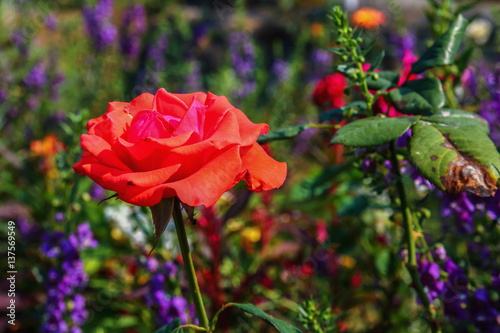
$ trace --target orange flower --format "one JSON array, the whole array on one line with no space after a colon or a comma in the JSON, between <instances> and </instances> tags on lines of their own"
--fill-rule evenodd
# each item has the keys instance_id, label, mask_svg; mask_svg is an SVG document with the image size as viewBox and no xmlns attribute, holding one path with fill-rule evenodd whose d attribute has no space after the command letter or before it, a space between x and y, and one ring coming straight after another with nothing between
<instances>
[{"instance_id":1,"label":"orange flower","mask_svg":"<svg viewBox=\"0 0 500 333\"><path fill-rule=\"evenodd\" d=\"M384 13L372 8L364 7L359 9L352 14L351 19L354 25L359 25L367 29L373 29L378 27L386 22L386 17Z\"/></svg>"},{"instance_id":2,"label":"orange flower","mask_svg":"<svg viewBox=\"0 0 500 333\"><path fill-rule=\"evenodd\" d=\"M42 163L40 164L40 168L43 174L45 174L49 179L53 179L57 178L57 170L55 166L55 155L60 151L64 149L64 145L60 142L59 142L54 134L49 134L42 140L35 140L31 141L30 146L31 151L34 155L42 158Z\"/></svg>"},{"instance_id":3,"label":"orange flower","mask_svg":"<svg viewBox=\"0 0 500 333\"><path fill-rule=\"evenodd\" d=\"M42 157L50 157L56 154L60 150L64 148L62 143L58 141L54 134L49 134L42 140L35 140L31 141L30 146L31 151L36 155Z\"/></svg>"},{"instance_id":4,"label":"orange flower","mask_svg":"<svg viewBox=\"0 0 500 333\"><path fill-rule=\"evenodd\" d=\"M320 37L323 35L324 31L323 25L320 23L314 22L316 23L312 23L310 27L310 32L313 37Z\"/></svg>"}]
</instances>

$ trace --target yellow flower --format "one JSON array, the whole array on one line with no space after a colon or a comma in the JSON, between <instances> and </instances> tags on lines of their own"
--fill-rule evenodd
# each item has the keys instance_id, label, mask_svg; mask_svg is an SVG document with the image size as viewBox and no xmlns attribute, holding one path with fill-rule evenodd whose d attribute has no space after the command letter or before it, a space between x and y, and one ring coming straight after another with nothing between
<instances>
[{"instance_id":1,"label":"yellow flower","mask_svg":"<svg viewBox=\"0 0 500 333\"><path fill-rule=\"evenodd\" d=\"M386 17L384 13L372 8L364 7L359 9L352 14L351 19L354 25L358 25L367 29L373 29L378 27L386 22Z\"/></svg>"}]
</instances>

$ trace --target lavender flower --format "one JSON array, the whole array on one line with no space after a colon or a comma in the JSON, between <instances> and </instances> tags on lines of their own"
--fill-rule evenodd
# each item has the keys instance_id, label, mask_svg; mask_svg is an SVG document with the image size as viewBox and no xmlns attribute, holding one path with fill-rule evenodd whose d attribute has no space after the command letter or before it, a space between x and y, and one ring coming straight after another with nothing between
<instances>
[{"instance_id":1,"label":"lavender flower","mask_svg":"<svg viewBox=\"0 0 500 333\"><path fill-rule=\"evenodd\" d=\"M141 37L146 29L146 17L144 8L140 3L127 8L124 12L120 29L120 48L122 53L126 56L129 63L133 61L138 57L140 50Z\"/></svg>"},{"instance_id":2,"label":"lavender flower","mask_svg":"<svg viewBox=\"0 0 500 333\"><path fill-rule=\"evenodd\" d=\"M410 32L409 32L404 35L398 35L396 34L389 36L389 41L391 45L393 45L398 59L402 59L407 51L413 51L415 47L416 43L416 38L414 34Z\"/></svg>"},{"instance_id":3,"label":"lavender flower","mask_svg":"<svg viewBox=\"0 0 500 333\"><path fill-rule=\"evenodd\" d=\"M55 31L57 28L57 19L53 13L50 13L45 19L45 26L50 30Z\"/></svg>"},{"instance_id":4,"label":"lavender flower","mask_svg":"<svg viewBox=\"0 0 500 333\"><path fill-rule=\"evenodd\" d=\"M320 79L327 74L331 73L332 69L333 60L333 56L332 52L326 50L318 49L312 52L311 58L310 63L311 61L311 80L315 81Z\"/></svg>"},{"instance_id":5,"label":"lavender flower","mask_svg":"<svg viewBox=\"0 0 500 333\"><path fill-rule=\"evenodd\" d=\"M176 274L177 269L176 265L170 262L165 265L159 270L155 270L157 264L150 265L154 262L147 261L147 266L150 271L154 270L157 272L152 275L148 285L149 287L148 292L145 297L147 306L156 309L156 316L155 321L158 327L167 324L176 318L180 318L183 324L187 323L190 310L188 303L184 297L180 296L169 296L165 291L165 277L167 276L171 277Z\"/></svg>"},{"instance_id":6,"label":"lavender flower","mask_svg":"<svg viewBox=\"0 0 500 333\"><path fill-rule=\"evenodd\" d=\"M37 92L41 91L46 83L47 79L45 67L42 62L38 62L33 66L24 79L24 83L26 87Z\"/></svg>"},{"instance_id":7,"label":"lavender flower","mask_svg":"<svg viewBox=\"0 0 500 333\"><path fill-rule=\"evenodd\" d=\"M86 287L88 278L83 269L83 263L80 256L80 250L90 246L97 246L87 222L78 226L77 235L71 234L65 240L61 232L55 232L50 234L46 234L42 247L42 252L51 258L58 258L62 263L51 268L48 273L45 280L45 285L47 292L47 297L45 309L46 314L42 325L41 332L47 332L81 332L79 326L83 324L87 318L88 314L85 308L85 297L79 293ZM71 324L66 322L64 314L69 313L71 320ZM68 300L72 302L72 308L65 307Z\"/></svg>"},{"instance_id":8,"label":"lavender flower","mask_svg":"<svg viewBox=\"0 0 500 333\"><path fill-rule=\"evenodd\" d=\"M91 40L95 49L98 51L102 51L107 47L113 44L116 38L117 33L116 28L111 22L113 11L113 0L98 0L94 8L86 6L83 9L83 16L86 32Z\"/></svg>"},{"instance_id":9,"label":"lavender flower","mask_svg":"<svg viewBox=\"0 0 500 333\"><path fill-rule=\"evenodd\" d=\"M11 35L10 38L13 44L18 50L23 58L28 58L28 47L27 42L28 38L23 31L19 30L15 30Z\"/></svg>"},{"instance_id":10,"label":"lavender flower","mask_svg":"<svg viewBox=\"0 0 500 333\"><path fill-rule=\"evenodd\" d=\"M254 76L255 62L255 51L248 34L244 32L235 32L230 35L229 46L231 61L235 75L240 82L242 82L242 86L236 89L234 93L236 98L242 98L250 94L255 91L256 85Z\"/></svg>"},{"instance_id":11,"label":"lavender flower","mask_svg":"<svg viewBox=\"0 0 500 333\"><path fill-rule=\"evenodd\" d=\"M289 64L285 61L281 59L277 59L274 63L272 67L272 71L274 75L277 79L279 84L285 81L289 78L290 74L290 68Z\"/></svg>"},{"instance_id":12,"label":"lavender flower","mask_svg":"<svg viewBox=\"0 0 500 333\"><path fill-rule=\"evenodd\" d=\"M492 140L496 146L500 146L500 98L500 67L496 67L493 72L490 71L484 66L481 67L482 76L484 77L485 83L487 89L490 94L490 99L484 101L480 104L480 108L479 113L482 117L486 119L490 125L490 136Z\"/></svg>"},{"instance_id":13,"label":"lavender flower","mask_svg":"<svg viewBox=\"0 0 500 333\"><path fill-rule=\"evenodd\" d=\"M78 242L81 250L83 250L89 247L93 248L97 247L98 243L97 242L93 237L93 233L91 231L89 222L84 222L77 227L77 232Z\"/></svg>"},{"instance_id":14,"label":"lavender flower","mask_svg":"<svg viewBox=\"0 0 500 333\"><path fill-rule=\"evenodd\" d=\"M420 259L417 265L417 268L419 272L420 279L424 287L428 297L430 303L431 302L440 295L443 290L444 286L444 282L440 281L440 269L438 265L434 262L429 262L424 259Z\"/></svg>"},{"instance_id":15,"label":"lavender flower","mask_svg":"<svg viewBox=\"0 0 500 333\"><path fill-rule=\"evenodd\" d=\"M94 182L89 191L89 194L92 199L98 201L105 199L106 195L105 189L103 188L99 185L95 183Z\"/></svg>"}]
</instances>

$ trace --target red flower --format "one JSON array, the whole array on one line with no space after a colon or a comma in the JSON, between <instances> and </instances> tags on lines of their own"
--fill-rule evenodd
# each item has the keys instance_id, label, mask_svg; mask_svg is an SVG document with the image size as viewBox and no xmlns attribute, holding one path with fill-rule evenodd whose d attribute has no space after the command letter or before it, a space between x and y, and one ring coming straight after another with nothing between
<instances>
[{"instance_id":1,"label":"red flower","mask_svg":"<svg viewBox=\"0 0 500 333\"><path fill-rule=\"evenodd\" d=\"M286 176L286 164L277 162L268 155L256 141L259 135L268 132L268 125L251 123L243 112L232 106L225 97L209 93L171 94L161 88L156 95L144 93L129 103L121 102L109 103L108 111L100 117L89 121L87 125L88 133L81 136L82 159L74 165L74 171L88 176L104 188L116 192L121 200L140 206L154 206L163 199L176 196L184 203L191 206L211 206L228 190L243 178L251 191L269 190L281 186Z\"/></svg>"},{"instance_id":2,"label":"red flower","mask_svg":"<svg viewBox=\"0 0 500 333\"><path fill-rule=\"evenodd\" d=\"M344 98L344 88L347 86L346 79L343 74L339 73L334 73L323 78L316 86L313 93L313 99L315 103L319 106L324 106L328 101L334 109L345 105Z\"/></svg>"},{"instance_id":3,"label":"red flower","mask_svg":"<svg viewBox=\"0 0 500 333\"><path fill-rule=\"evenodd\" d=\"M404 55L402 61L402 68L398 82L398 86L402 86L406 81L411 81L419 78L419 76L415 74L409 74L413 63L418 60L418 57L409 50L405 50ZM374 114L384 113L389 117L396 117L404 115L391 106L388 111L389 103L381 95L377 100L374 105ZM388 90L396 89L397 88L392 88Z\"/></svg>"}]
</instances>

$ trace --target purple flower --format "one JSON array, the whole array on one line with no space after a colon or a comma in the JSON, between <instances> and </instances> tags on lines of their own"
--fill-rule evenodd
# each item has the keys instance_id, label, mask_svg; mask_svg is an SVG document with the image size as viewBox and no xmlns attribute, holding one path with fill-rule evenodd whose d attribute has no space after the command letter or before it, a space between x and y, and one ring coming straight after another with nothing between
<instances>
[{"instance_id":1,"label":"purple flower","mask_svg":"<svg viewBox=\"0 0 500 333\"><path fill-rule=\"evenodd\" d=\"M50 85L50 95L53 101L56 101L59 97L59 89L62 84L65 80L65 75L61 73L57 73L51 78Z\"/></svg>"},{"instance_id":2,"label":"purple flower","mask_svg":"<svg viewBox=\"0 0 500 333\"><path fill-rule=\"evenodd\" d=\"M63 240L63 236L64 236L62 232L56 232L52 233L44 233L43 238L41 246L41 250L47 257L52 258L58 257L61 252L61 247Z\"/></svg>"},{"instance_id":3,"label":"purple flower","mask_svg":"<svg viewBox=\"0 0 500 333\"><path fill-rule=\"evenodd\" d=\"M459 320L467 320L469 315L467 310L468 298L468 279L462 269L455 265L455 263L448 257L443 264L443 270L449 274L443 290L442 299L444 306L444 311L446 316L458 319Z\"/></svg>"},{"instance_id":4,"label":"purple flower","mask_svg":"<svg viewBox=\"0 0 500 333\"><path fill-rule=\"evenodd\" d=\"M42 90L47 81L47 79L45 67L43 63L42 62L38 62L33 66L24 79L24 83L26 87L33 90L38 91Z\"/></svg>"},{"instance_id":5,"label":"purple flower","mask_svg":"<svg viewBox=\"0 0 500 333\"><path fill-rule=\"evenodd\" d=\"M290 68L289 64L285 61L281 59L277 59L274 63L272 67L272 71L279 83L281 83L285 81L289 78L290 74Z\"/></svg>"},{"instance_id":6,"label":"purple flower","mask_svg":"<svg viewBox=\"0 0 500 333\"><path fill-rule=\"evenodd\" d=\"M120 29L120 48L122 53L127 57L127 61L130 62L136 59L140 51L141 36L146 31L146 17L144 8L141 4L137 4L127 8L125 8Z\"/></svg>"},{"instance_id":7,"label":"purple flower","mask_svg":"<svg viewBox=\"0 0 500 333\"><path fill-rule=\"evenodd\" d=\"M316 81L322 78L327 74L331 73L332 71L333 60L333 56L332 52L325 50L319 49L315 49L312 53L310 61L311 63L311 80Z\"/></svg>"},{"instance_id":8,"label":"purple flower","mask_svg":"<svg viewBox=\"0 0 500 333\"><path fill-rule=\"evenodd\" d=\"M102 51L107 47L113 44L116 38L117 33L116 28L111 22L113 11L113 0L98 0L94 8L86 6L83 9L83 16L86 32L93 43L94 48L98 51Z\"/></svg>"},{"instance_id":9,"label":"purple flower","mask_svg":"<svg viewBox=\"0 0 500 333\"><path fill-rule=\"evenodd\" d=\"M64 221L65 217L63 212L58 212L56 213L54 218L55 222L60 223Z\"/></svg>"},{"instance_id":10,"label":"purple flower","mask_svg":"<svg viewBox=\"0 0 500 333\"><path fill-rule=\"evenodd\" d=\"M441 275L439 266L433 262L428 262L427 260L421 259L418 263L417 268L419 272L420 279L424 287L430 302L431 302L440 295L442 291L444 286L444 282L439 280Z\"/></svg>"},{"instance_id":11,"label":"purple flower","mask_svg":"<svg viewBox=\"0 0 500 333\"><path fill-rule=\"evenodd\" d=\"M158 261L154 258L148 257L146 260L146 266L149 272L153 272L153 273L157 271L158 267Z\"/></svg>"},{"instance_id":12,"label":"purple flower","mask_svg":"<svg viewBox=\"0 0 500 333\"><path fill-rule=\"evenodd\" d=\"M26 35L25 31L16 30L11 34L10 38L13 44L18 50L21 54L23 58L27 58L28 56L28 50L27 41L29 37L27 36Z\"/></svg>"},{"instance_id":13,"label":"purple flower","mask_svg":"<svg viewBox=\"0 0 500 333\"><path fill-rule=\"evenodd\" d=\"M80 249L83 250L89 247L94 248L98 245L97 241L93 238L93 234L90 227L90 223L88 222L84 222L77 227L77 236L79 244Z\"/></svg>"},{"instance_id":14,"label":"purple flower","mask_svg":"<svg viewBox=\"0 0 500 333\"><path fill-rule=\"evenodd\" d=\"M180 318L182 323L182 324L186 324L188 319L187 316L188 308L188 304L185 298L178 296L174 296L168 301L168 305L164 314L165 315L164 319L165 323L169 323L176 318Z\"/></svg>"},{"instance_id":15,"label":"purple flower","mask_svg":"<svg viewBox=\"0 0 500 333\"><path fill-rule=\"evenodd\" d=\"M255 51L248 34L244 32L235 32L230 35L229 40L229 48L231 61L234 72L237 78L242 82L242 86L235 90L235 98L242 98L255 91L256 85L254 77L255 61Z\"/></svg>"},{"instance_id":16,"label":"purple flower","mask_svg":"<svg viewBox=\"0 0 500 333\"><path fill-rule=\"evenodd\" d=\"M416 43L416 38L414 34L410 32L409 32L405 35L390 35L389 40L390 44L394 46L396 53L396 55L398 59L402 59L403 58L406 51L413 51L415 47Z\"/></svg>"},{"instance_id":17,"label":"purple flower","mask_svg":"<svg viewBox=\"0 0 500 333\"><path fill-rule=\"evenodd\" d=\"M88 313L85 308L85 304L86 304L84 295L76 294L73 299L73 308L71 312L71 317L74 322L78 325L82 325L88 317Z\"/></svg>"},{"instance_id":18,"label":"purple flower","mask_svg":"<svg viewBox=\"0 0 500 333\"><path fill-rule=\"evenodd\" d=\"M68 328L68 326L66 322L65 322L63 318L62 313L54 311L47 312L47 316L41 328L41 331L45 333L63 333L67 332Z\"/></svg>"},{"instance_id":19,"label":"purple flower","mask_svg":"<svg viewBox=\"0 0 500 333\"><path fill-rule=\"evenodd\" d=\"M55 31L57 28L57 20L54 14L50 13L45 19L45 26L50 30Z\"/></svg>"},{"instance_id":20,"label":"purple flower","mask_svg":"<svg viewBox=\"0 0 500 333\"><path fill-rule=\"evenodd\" d=\"M98 201L105 199L106 195L105 189L103 188L99 185L95 183L94 182L89 191L89 194L92 199Z\"/></svg>"},{"instance_id":21,"label":"purple flower","mask_svg":"<svg viewBox=\"0 0 500 333\"><path fill-rule=\"evenodd\" d=\"M474 228L474 215L476 208L469 198L469 194L462 192L458 194L453 194L443 193L444 198L442 206L442 216L445 218L454 220L455 225L460 233L465 234L469 234L473 232Z\"/></svg>"},{"instance_id":22,"label":"purple flower","mask_svg":"<svg viewBox=\"0 0 500 333\"><path fill-rule=\"evenodd\" d=\"M443 245L438 245L434 251L433 250L433 255L436 259L440 261L444 261L446 259L447 255L446 250Z\"/></svg>"},{"instance_id":23,"label":"purple flower","mask_svg":"<svg viewBox=\"0 0 500 333\"><path fill-rule=\"evenodd\" d=\"M166 276L172 279L177 275L177 265L176 265L172 262L167 262L163 267L163 271L165 275Z\"/></svg>"}]
</instances>

